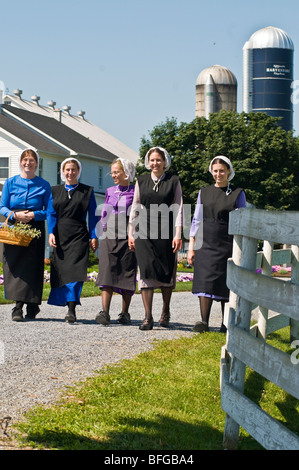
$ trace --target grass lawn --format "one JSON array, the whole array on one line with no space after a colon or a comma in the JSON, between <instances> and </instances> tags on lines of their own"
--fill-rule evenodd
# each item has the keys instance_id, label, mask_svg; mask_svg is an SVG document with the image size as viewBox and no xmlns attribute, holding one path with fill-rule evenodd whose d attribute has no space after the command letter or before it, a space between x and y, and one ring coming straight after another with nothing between
<instances>
[{"instance_id":1,"label":"grass lawn","mask_svg":"<svg viewBox=\"0 0 299 470\"><path fill-rule=\"evenodd\" d=\"M22 443L39 449L79 450L222 450L222 444L225 415L221 408L219 374L220 350L225 341L224 334L211 332L171 341L158 342L153 350L141 354L135 358L107 367L99 372L93 377L66 392L59 402L49 407L37 407L25 415L25 420L16 425ZM246 395L277 419L285 423L293 432L298 430L298 418L299 408L298 401L251 370L247 370L247 377L245 391ZM271 335L269 343L288 352L288 341L289 329L287 328ZM261 449L260 445L241 428L238 450L252 450Z\"/></svg>"},{"instance_id":2,"label":"grass lawn","mask_svg":"<svg viewBox=\"0 0 299 470\"><path fill-rule=\"evenodd\" d=\"M16 435L21 445L42 449L77 450L188 450L221 450L225 420L225 414L221 408L221 401L219 377L221 348L225 342L225 335L212 332L170 341L157 342L154 349L130 360L126 360L101 370L91 378L76 386L63 391L63 398L51 407L37 407L26 414L21 422L15 424ZM298 401L262 377L247 368L245 394L272 416L284 423L294 432L298 432L298 422L299 408ZM289 327L270 335L268 342L274 346L290 354ZM244 431L240 428L239 450L252 450L261 449L260 445ZM83 288L82 297L100 295L100 290L91 282L86 282ZM191 291L192 282L178 282L175 291ZM43 300L47 300L51 286L45 282ZM3 284L0 288L0 303L6 303L3 293Z\"/></svg>"}]
</instances>

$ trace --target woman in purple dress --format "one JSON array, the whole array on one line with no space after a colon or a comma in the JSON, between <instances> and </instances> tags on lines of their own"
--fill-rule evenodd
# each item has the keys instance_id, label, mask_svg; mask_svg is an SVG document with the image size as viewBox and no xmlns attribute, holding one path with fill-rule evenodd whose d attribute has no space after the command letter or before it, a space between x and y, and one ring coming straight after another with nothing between
<instances>
[{"instance_id":1,"label":"woman in purple dress","mask_svg":"<svg viewBox=\"0 0 299 470\"><path fill-rule=\"evenodd\" d=\"M111 167L111 175L116 186L109 187L106 191L104 204L101 216L100 227L101 233L97 235L102 238L100 245L99 258L99 272L96 283L102 290L102 310L97 314L96 319L97 323L105 325L110 324L110 309L111 299L114 291L122 295L122 310L118 317L117 322L123 324L130 324L130 319L129 308L132 297L136 289L136 281L137 265L135 253L130 250L128 246L127 227L128 227L129 209L132 203L134 194L134 185L130 184L133 180L135 175L135 168L133 163L128 160L118 158L113 161Z\"/></svg>"}]
</instances>

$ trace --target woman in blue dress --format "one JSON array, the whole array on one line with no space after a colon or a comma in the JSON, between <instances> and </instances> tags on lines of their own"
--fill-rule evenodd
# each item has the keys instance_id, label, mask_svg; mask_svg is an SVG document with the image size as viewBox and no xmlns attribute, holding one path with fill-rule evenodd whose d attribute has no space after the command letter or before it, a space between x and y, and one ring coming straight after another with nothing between
<instances>
[{"instance_id":1,"label":"woman in blue dress","mask_svg":"<svg viewBox=\"0 0 299 470\"><path fill-rule=\"evenodd\" d=\"M65 318L67 322L72 323L76 321L76 305L80 304L80 297L84 281L87 277L89 246L94 252L98 247L98 241L95 230L99 218L95 215L96 211L96 202L93 188L79 182L81 171L81 164L76 158L68 158L61 163L61 179L66 183L61 185L52 187L52 195L49 200L47 220L48 221L49 241L50 246L54 248L53 258L51 262L51 273L50 277L51 287L48 304L60 306L68 306L68 311ZM88 228L85 222L88 214Z\"/></svg>"},{"instance_id":2,"label":"woman in blue dress","mask_svg":"<svg viewBox=\"0 0 299 470\"><path fill-rule=\"evenodd\" d=\"M20 156L20 165L21 173L6 180L3 188L0 206L0 213L7 218L12 211L9 222L13 223L18 221L28 224L41 231L41 237L33 239L28 247L4 244L3 255L4 289L6 299L17 301L12 313L12 321L23 321L23 306L27 303L27 319L34 319L38 312L42 299L44 267L45 243L45 228L46 210L51 192L51 188L49 183L35 174L39 165L39 155L34 149L25 149Z\"/></svg>"}]
</instances>

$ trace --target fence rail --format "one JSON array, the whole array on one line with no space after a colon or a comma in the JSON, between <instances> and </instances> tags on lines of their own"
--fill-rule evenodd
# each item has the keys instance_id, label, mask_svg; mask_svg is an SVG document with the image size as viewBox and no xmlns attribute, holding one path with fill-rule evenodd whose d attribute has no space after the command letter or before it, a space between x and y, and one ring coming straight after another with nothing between
<instances>
[{"instance_id":1,"label":"fence rail","mask_svg":"<svg viewBox=\"0 0 299 470\"><path fill-rule=\"evenodd\" d=\"M228 262L227 275L227 283L231 293L226 312L226 321L228 329L226 345L222 348L221 367L221 403L226 415L223 443L225 448L230 449L236 448L238 442L240 426L256 439L265 449L299 450L299 437L260 408L244 395L245 372L247 366L278 386L299 400L299 364L292 362L290 355L267 344L267 334L286 325L290 325L290 340L299 339L299 212L266 211L255 209L241 209L230 214L229 232L234 235L233 256ZM279 279L271 277L271 267L278 259L291 266L292 276L290 280ZM257 325L251 326L252 313L257 306L259 314ZM274 250L273 247L276 243L291 246L283 250ZM257 253L257 246L263 240L263 253ZM262 268L262 274L256 271L257 266ZM269 311L276 313L269 318Z\"/></svg>"}]
</instances>

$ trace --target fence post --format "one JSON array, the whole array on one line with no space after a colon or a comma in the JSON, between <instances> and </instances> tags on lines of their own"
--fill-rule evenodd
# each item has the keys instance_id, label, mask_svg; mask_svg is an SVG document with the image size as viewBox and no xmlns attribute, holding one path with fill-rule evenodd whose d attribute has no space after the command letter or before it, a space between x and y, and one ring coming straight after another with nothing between
<instances>
[{"instance_id":1,"label":"fence post","mask_svg":"<svg viewBox=\"0 0 299 470\"><path fill-rule=\"evenodd\" d=\"M272 242L264 241L263 247L263 251L262 274L271 276L272 268L272 255L274 243ZM260 306L259 307L258 325L257 332L257 337L266 340L267 331L268 309Z\"/></svg>"},{"instance_id":2,"label":"fence post","mask_svg":"<svg viewBox=\"0 0 299 470\"><path fill-rule=\"evenodd\" d=\"M239 431L239 424L235 421L226 413L226 419L225 424L223 444L225 448L230 448L231 444L233 449L238 441ZM232 259L236 265L240 266L241 262L242 246L242 236L236 234L233 239L233 246ZM228 328L229 314L230 308L233 308L235 312L237 308L237 296L234 292L230 291L229 303L226 304L225 309L224 323ZM227 332L227 342L228 340L228 336L229 332Z\"/></svg>"},{"instance_id":3,"label":"fence post","mask_svg":"<svg viewBox=\"0 0 299 470\"><path fill-rule=\"evenodd\" d=\"M233 245L232 258L234 263L238 266L240 266L241 262L242 244L242 236L238 235L235 235L233 239ZM236 311L237 307L237 296L238 295L231 291L230 292L229 302L225 305L224 323L227 327L228 325L229 313L230 306L231 307Z\"/></svg>"},{"instance_id":4,"label":"fence post","mask_svg":"<svg viewBox=\"0 0 299 470\"><path fill-rule=\"evenodd\" d=\"M242 249L240 266L250 270L255 270L256 266L257 240L255 239L243 236L242 239ZM240 296L238 296L236 300L236 305L235 326L249 332L251 319L252 303L247 301ZM242 392L244 391L244 387L246 366L242 361L232 356L230 360L230 364L229 383ZM239 424L228 415L226 415L223 443L225 449L235 449L237 445L239 437ZM240 240L238 244L240 247Z\"/></svg>"},{"instance_id":5,"label":"fence post","mask_svg":"<svg viewBox=\"0 0 299 470\"><path fill-rule=\"evenodd\" d=\"M223 442L224 449L236 449L239 438L239 427L241 426L267 449L299 449L299 441L297 436L244 395L244 388L247 366L292 395L298 398L299 382L298 365L291 360L290 355L270 345L262 338L254 338L251 333L250 325L253 307L257 305L268 309L260 320L260 331L259 336L281 328L286 324L291 325L291 339L299 339L299 211L293 214L279 212L255 210L250 211L241 209L231 213L229 233L234 235L238 246L236 252L241 248L241 260L239 264L234 258L228 262L227 285L231 292L226 346L222 347L221 364L221 382L222 406L226 414ZM292 266L292 281L270 279L271 264L280 264L282 260ZM260 276L256 273L257 244L259 240L269 240L264 246L262 271L264 275ZM292 248L286 251L272 249L271 243L282 240ZM279 313L272 318L267 319L269 310Z\"/></svg>"},{"instance_id":6,"label":"fence post","mask_svg":"<svg viewBox=\"0 0 299 470\"><path fill-rule=\"evenodd\" d=\"M296 245L292 245L291 249L292 253L292 269L291 282L296 283L294 284L299 284L299 247ZM290 322L290 341L297 340L299 339L299 321L293 320L291 317Z\"/></svg>"}]
</instances>

